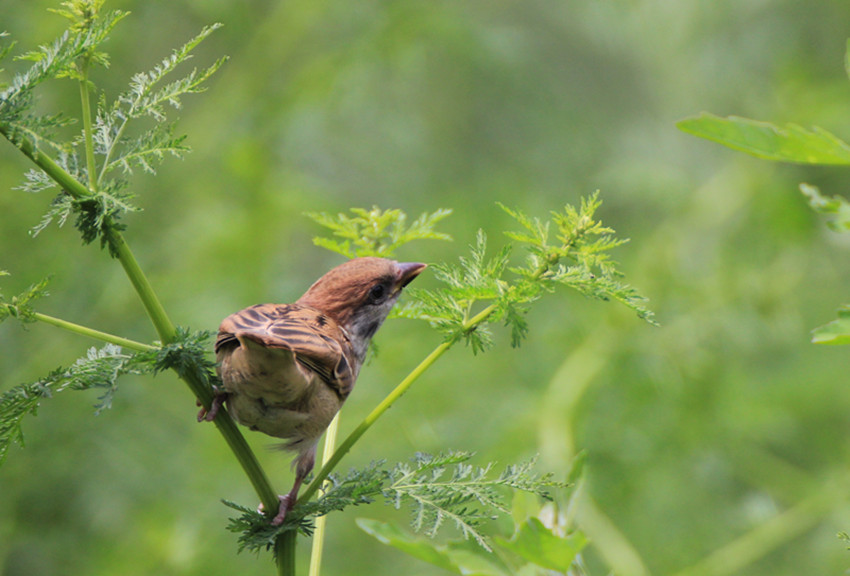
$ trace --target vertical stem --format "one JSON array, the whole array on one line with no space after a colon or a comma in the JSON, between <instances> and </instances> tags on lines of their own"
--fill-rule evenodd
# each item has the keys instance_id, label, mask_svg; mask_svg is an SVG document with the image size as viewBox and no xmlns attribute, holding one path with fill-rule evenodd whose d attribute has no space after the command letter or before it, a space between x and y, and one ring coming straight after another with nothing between
<instances>
[{"instance_id":1,"label":"vertical stem","mask_svg":"<svg viewBox=\"0 0 850 576\"><path fill-rule=\"evenodd\" d=\"M279 576L296 576L296 571L295 564L296 542L297 530L290 530L278 536L275 543L275 555Z\"/></svg>"},{"instance_id":2,"label":"vertical stem","mask_svg":"<svg viewBox=\"0 0 850 576\"><path fill-rule=\"evenodd\" d=\"M327 517L328 516L324 515L317 518L315 522L315 528L312 541L311 557L308 576L319 576L320 574ZM324 466L329 461L333 454L335 449L339 426L340 413L337 413L326 431L322 457L322 464ZM323 494L326 488L322 486L321 491Z\"/></svg>"},{"instance_id":3,"label":"vertical stem","mask_svg":"<svg viewBox=\"0 0 850 576\"><path fill-rule=\"evenodd\" d=\"M90 56L84 56L83 61L78 70L82 76L79 80L81 102L82 104L82 113L84 140L88 180L88 186L92 192L96 192L98 187L97 182L96 169L93 140L91 107L89 94L88 77L88 73L90 62Z\"/></svg>"}]
</instances>

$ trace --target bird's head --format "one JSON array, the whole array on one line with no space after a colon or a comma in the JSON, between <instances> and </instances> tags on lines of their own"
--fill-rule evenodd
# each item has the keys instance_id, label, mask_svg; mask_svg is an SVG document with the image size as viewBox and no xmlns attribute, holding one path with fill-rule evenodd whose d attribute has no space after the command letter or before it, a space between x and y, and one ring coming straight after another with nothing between
<instances>
[{"instance_id":1,"label":"bird's head","mask_svg":"<svg viewBox=\"0 0 850 576\"><path fill-rule=\"evenodd\" d=\"M427 265L420 263L401 263L388 259L373 257L364 257L351 260L331 270L314 283L299 300L298 304L312 307L327 315L348 331L357 355L362 359L372 337L386 318L402 291Z\"/></svg>"}]
</instances>

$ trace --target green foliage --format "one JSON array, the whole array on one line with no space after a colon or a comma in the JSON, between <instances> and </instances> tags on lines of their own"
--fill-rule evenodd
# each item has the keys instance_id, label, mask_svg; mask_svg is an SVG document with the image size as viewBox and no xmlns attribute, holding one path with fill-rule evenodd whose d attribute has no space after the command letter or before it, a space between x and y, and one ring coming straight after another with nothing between
<instances>
[{"instance_id":1,"label":"green foliage","mask_svg":"<svg viewBox=\"0 0 850 576\"><path fill-rule=\"evenodd\" d=\"M850 146L832 134L818 127L808 130L795 124L789 124L783 127L771 123L736 117L723 118L706 113L680 121L677 125L681 130L696 136L717 142L732 149L745 152L759 158L775 161L822 165L850 165Z\"/></svg>"},{"instance_id":2,"label":"green foliage","mask_svg":"<svg viewBox=\"0 0 850 576\"><path fill-rule=\"evenodd\" d=\"M134 208L127 178L137 169L149 172L166 156L180 156L187 148L169 120L170 109L180 107L182 96L199 92L226 59L172 81L172 74L219 25L211 25L149 71L133 76L129 88L112 101L89 81L91 65L109 66L109 59L101 46L125 13L102 11L102 0L72 0L56 12L70 21L70 29L51 45L20 57L32 65L12 78L0 96L0 132L36 165L21 188L28 192L59 189L33 236L52 223L64 224L72 215L85 243L99 240L122 264L164 344L151 347L36 313L29 303L44 292L43 283L1 305L0 314L49 323L112 342L122 340L139 354L127 354L114 344L95 350L69 367L56 370L37 382L14 387L0 399L0 462L13 442L23 443L22 418L37 411L40 400L65 389L102 389L96 410L110 407L119 376L174 370L206 405L215 367L209 355L211 333L174 328L122 236L120 218ZM447 337L357 428L360 435L454 342L464 339L477 353L491 345L487 324L500 321L510 326L514 346L526 336L526 306L559 285L568 285L593 298L620 300L651 322L651 315L633 289L622 284L607 251L622 243L593 217L599 202L596 194L576 210L568 206L544 225L516 211L505 209L525 229L510 236L530 252L523 267L510 268L511 246L506 246L493 257L487 257L487 236L480 231L470 256L461 258L457 266L435 266L447 289L422 293L414 314L432 321ZM564 486L532 471L533 463L509 466L497 475L492 466L470 466L470 454L457 452L435 457L424 455L389 468L376 465L330 480L331 486L319 500L298 502L281 527L271 527L266 516L229 502L241 515L229 527L240 534L239 549L275 548L298 531L310 534L313 518L381 497L395 506L411 509L413 529L433 537L447 524L486 552L495 545L483 528L494 515L510 513L505 495L517 491L548 499L550 488ZM331 238L315 238L315 244L348 256L388 256L405 243L420 239L451 239L434 226L451 212L443 209L424 214L409 224L403 211L374 208L333 216L315 212L308 215L331 231ZM72 123L62 114L33 115L35 88L51 78L69 78L78 83L82 104L81 135L66 142L54 140L54 133ZM564 554L551 553L550 548L560 537L527 520L512 539L499 543L499 548L521 558L540 556L546 566L569 564ZM225 411L219 414L218 426L266 507L275 496L256 458ZM333 456L341 458L359 438L359 434ZM558 231L550 244L548 233L551 224Z\"/></svg>"},{"instance_id":3,"label":"green foliage","mask_svg":"<svg viewBox=\"0 0 850 576\"><path fill-rule=\"evenodd\" d=\"M805 195L811 208L818 213L835 216L832 220L827 220L827 224L834 232L846 232L850 231L850 204L842 197L837 195L829 197L822 195L820 191L817 187L803 183L800 187L801 192Z\"/></svg>"},{"instance_id":4,"label":"green foliage","mask_svg":"<svg viewBox=\"0 0 850 576\"><path fill-rule=\"evenodd\" d=\"M24 292L7 300L1 291L0 294L0 322L10 317L17 318L25 322L29 322L34 321L34 311L30 303L37 299L48 295L47 286L50 278L46 278L41 281L32 285ZM4 271L0 271L0 276L9 274Z\"/></svg>"},{"instance_id":5,"label":"green foliage","mask_svg":"<svg viewBox=\"0 0 850 576\"><path fill-rule=\"evenodd\" d=\"M507 467L497 476L492 476L493 464L482 467L475 467L466 463L473 457L470 453L453 452L445 455L433 456L420 454L415 457L412 465L400 462L389 474L389 483L383 491L384 496L391 500L398 509L408 502L413 514L412 526L418 532L434 537L446 521L452 524L462 533L463 537L473 539L485 549L489 549L488 539L481 531L482 524L491 518L494 513L509 513L500 488L504 488L533 493L543 498L550 499L549 490L562 485L552 480L551 475L538 476L533 471L534 461Z\"/></svg>"},{"instance_id":6,"label":"green foliage","mask_svg":"<svg viewBox=\"0 0 850 576\"><path fill-rule=\"evenodd\" d=\"M191 378L204 383L211 383L218 380L214 371L215 363L209 356L210 342L215 333L211 331L200 331L192 332L185 328L178 326L174 340L159 347L151 356L153 371L157 373L172 369L183 379Z\"/></svg>"},{"instance_id":7,"label":"green foliage","mask_svg":"<svg viewBox=\"0 0 850 576\"><path fill-rule=\"evenodd\" d=\"M214 363L207 357L211 332L192 333L180 328L174 341L151 351L134 354L123 352L120 346L108 344L99 350L91 348L85 357L80 359L68 368L58 368L36 383L22 384L7 391L0 400L0 465L4 460L12 441L23 445L22 420L28 414L35 414L42 399L51 397L53 393L69 390L103 389L103 393L96 405L96 413L110 407L117 388L118 377L129 374L146 374L159 372L166 369L173 369L183 378L197 378L201 382L208 383L215 379L213 369ZM32 286L25 292L7 301L0 295L0 321L12 316L26 323L37 320L35 311L31 307L31 301L46 294L46 280Z\"/></svg>"},{"instance_id":8,"label":"green foliage","mask_svg":"<svg viewBox=\"0 0 850 576\"><path fill-rule=\"evenodd\" d=\"M88 11L87 15L78 19L72 18L71 28L50 44L20 55L16 59L34 62L27 70L14 76L0 95L0 123L12 129L7 136L19 144L21 137L32 138L37 144L48 141L56 150L69 150L68 146L53 143L48 137L50 130L57 127L56 117L51 115L35 116L31 114L35 88L45 81L53 78L72 77L80 78L79 63L87 58L102 64L108 62L107 57L98 51L116 24L128 14L120 11L93 12L88 9L100 8L89 1L76 1L65 6L73 5L72 10ZM7 47L1 54L5 57L12 51ZM70 12L62 14L67 16Z\"/></svg>"},{"instance_id":9,"label":"green foliage","mask_svg":"<svg viewBox=\"0 0 850 576\"><path fill-rule=\"evenodd\" d=\"M391 523L362 518L356 521L360 528L383 543L391 546L410 556L420 559L456 574L478 574L484 576L507 576L512 574L543 575L554 572L578 576L583 574L580 553L587 543L584 534L571 526L568 517L555 502L548 502L541 508L537 497L521 492L515 492L511 512L514 523L513 534L508 537L498 536L488 539L486 547L474 545L466 538L452 540L441 544L433 540L411 535ZM563 495L569 507L576 494L575 487L582 474L584 457L581 453L574 461Z\"/></svg>"},{"instance_id":10,"label":"green foliage","mask_svg":"<svg viewBox=\"0 0 850 576\"><path fill-rule=\"evenodd\" d=\"M135 165L148 172L154 172L153 163L161 160L167 155L179 157L188 149L183 143L185 136L174 137L175 121L169 122L166 105L178 110L181 106L181 97L205 91L205 82L226 62L227 58L221 58L208 67L200 71L196 68L183 77L163 85L164 80L181 64L190 59L195 48L221 25L216 24L202 28L200 33L155 66L152 70L134 75L127 91L120 95L110 107L102 100L98 106L96 126L94 133L95 151L102 159L98 181L102 182L106 174L118 168L129 174ZM134 137L127 136L126 132L131 123L146 117L152 118L157 122L154 127Z\"/></svg>"},{"instance_id":11,"label":"green foliage","mask_svg":"<svg viewBox=\"0 0 850 576\"><path fill-rule=\"evenodd\" d=\"M845 305L837 310L837 319L817 328L812 331L812 342L817 344L846 345L850 344L850 305Z\"/></svg>"},{"instance_id":12,"label":"green foliage","mask_svg":"<svg viewBox=\"0 0 850 576\"><path fill-rule=\"evenodd\" d=\"M287 513L284 523L280 526L273 526L269 523L268 518L254 509L248 508L229 501L223 501L225 505L241 513L239 517L231 518L227 528L238 535L238 552L246 550L258 552L264 549L272 549L278 536L286 532L296 531L311 537L314 529L314 518L352 506L371 503L377 495L381 494L383 484L386 480L386 471L381 468L384 462L378 462L360 470L351 470L343 479L333 475L329 478L330 486L322 498L301 503Z\"/></svg>"},{"instance_id":13,"label":"green foliage","mask_svg":"<svg viewBox=\"0 0 850 576\"><path fill-rule=\"evenodd\" d=\"M106 344L100 351L92 347L85 356L68 368L60 368L53 371L44 378L34 383L22 384L7 391L0 400L0 465L4 460L12 441L23 445L22 420L28 414L35 414L42 399L51 397L53 393L68 390L88 390L92 388L102 389L103 393L96 405L96 413L110 407L117 388L118 378L124 375L157 373L167 369L173 369L183 378L193 378L208 385L217 378L214 373L214 362L208 358L209 343L212 333L208 331L194 332L179 328L174 341L146 352L130 354L113 344ZM32 301L47 294L46 289L47 279L30 287L27 291L7 301L0 292L0 322L12 316L23 322L33 322L39 319L31 305ZM0 276L7 273L0 271Z\"/></svg>"},{"instance_id":14,"label":"green foliage","mask_svg":"<svg viewBox=\"0 0 850 576\"><path fill-rule=\"evenodd\" d=\"M490 553L463 540L453 540L443 544L438 544L430 540L410 535L393 524L371 519L359 518L356 523L363 531L385 544L392 546L406 554L456 574L474 574L480 576L510 576L515 574L544 576L553 573L577 576L582 574L579 554L587 544L587 538L580 532L573 532L563 536L546 526L537 518L530 518L515 528L515 532L510 539L498 538L495 544L498 554Z\"/></svg>"},{"instance_id":15,"label":"green foliage","mask_svg":"<svg viewBox=\"0 0 850 576\"><path fill-rule=\"evenodd\" d=\"M45 166L29 172L21 189L30 193L60 187L59 193L42 219L31 231L34 236L54 221L62 226L71 214L75 214L75 225L86 244L100 238L102 247L110 244L109 232L124 229L117 221L122 215L138 209L131 203L133 195L127 191L129 184L125 177L137 167L149 172L167 155L179 157L189 149L184 145L185 136L175 136L175 121L169 121L166 106L179 109L182 96L203 91L205 83L227 59L222 58L203 70L194 69L181 78L165 83L175 69L192 57L192 51L220 25L209 26L150 71L134 74L129 88L110 104L102 93L97 100L95 122L90 121L88 93L93 87L87 77L90 64L109 65L108 55L99 49L114 27L128 13L102 10L102 0L75 0L63 4L64 8L55 12L71 20L70 29L51 45L23 55L17 59L33 61L29 69L14 76L9 86L0 95L0 132L32 156L43 156L42 147L46 146L58 153L54 167L62 175L45 174ZM83 134L67 143L53 140L54 131L73 122L60 114L33 115L34 89L47 79L69 77L81 82L83 98ZM154 119L153 127L143 128L145 118ZM76 183L73 189L62 182L66 178ZM113 175L120 168L121 175Z\"/></svg>"},{"instance_id":16,"label":"green foliage","mask_svg":"<svg viewBox=\"0 0 850 576\"><path fill-rule=\"evenodd\" d=\"M143 374L151 372L151 365L140 355L124 353L120 347L108 343L102 349L90 348L86 355L67 368L58 368L36 382L19 385L5 392L0 398L0 465L4 460L12 443L24 444L22 421L27 414L36 414L41 401L65 390L88 390L95 388L103 390L95 407L96 414L105 409L110 408L119 377L128 374Z\"/></svg>"},{"instance_id":17,"label":"green foliage","mask_svg":"<svg viewBox=\"0 0 850 576\"><path fill-rule=\"evenodd\" d=\"M582 532L575 532L566 536L559 536L546 526L537 518L530 518L524 524L520 525L512 538L501 543L502 547L516 554L526 560L535 563L543 568L560 572L567 572L573 564L577 556L588 542Z\"/></svg>"},{"instance_id":18,"label":"green foliage","mask_svg":"<svg viewBox=\"0 0 850 576\"><path fill-rule=\"evenodd\" d=\"M313 237L314 244L350 258L369 256L389 257L401 246L412 241L422 239L452 240L449 235L433 230L436 224L451 214L452 210L440 209L430 214L424 213L408 226L406 214L398 209L382 210L374 205L371 210L356 208L351 209L352 216L341 213L334 216L324 213L309 212L306 215L317 223L329 229L336 238L320 237Z\"/></svg>"},{"instance_id":19,"label":"green foliage","mask_svg":"<svg viewBox=\"0 0 850 576\"><path fill-rule=\"evenodd\" d=\"M791 123L783 129L772 124L738 117L722 118L704 112L700 116L680 121L677 125L683 131L768 160L818 165L850 165L850 145L817 126L811 132ZM817 187L802 183L800 187L801 192L805 195L811 208L817 212L835 216L826 223L834 232L850 232L850 202L839 196L824 196ZM837 319L812 331L812 343L842 345L850 344L850 306L846 305L839 309ZM845 54L845 69L850 76L850 39Z\"/></svg>"},{"instance_id":20,"label":"green foliage","mask_svg":"<svg viewBox=\"0 0 850 576\"><path fill-rule=\"evenodd\" d=\"M312 533L312 518L352 506L369 503L380 497L397 508L409 507L412 517L411 526L417 531L433 538L446 523L454 526L464 538L472 540L485 550L491 550L490 540L481 529L496 514L510 514L504 497L507 489L525 492L550 500L550 490L566 486L552 480L551 475L538 476L533 470L534 461L507 467L499 474L494 474L493 464L478 467L468 464L473 455L465 452L451 452L437 456L417 454L410 463L402 462L388 469L381 461L360 470L352 470L344 477L330 476L330 486L318 500L299 504L288 513L281 527L271 527L266 517L254 510L229 502L224 503L243 514L230 520L229 530L240 534L239 549L254 551L271 548L280 533L297 530L308 535Z\"/></svg>"},{"instance_id":21,"label":"green foliage","mask_svg":"<svg viewBox=\"0 0 850 576\"><path fill-rule=\"evenodd\" d=\"M519 211L499 205L522 226L521 231L507 233L508 237L522 245L528 252L523 266L509 267L512 246L505 246L492 258L486 258L487 236L479 230L469 258L459 258L459 265L433 265L436 277L446 286L438 290L409 289L413 301L399 313L404 316L425 319L443 334L447 342L465 340L475 353L488 349L493 341L488 324L502 322L511 328L511 346L518 347L528 332L525 316L529 304L561 285L575 289L591 298L619 301L636 312L640 318L654 325L653 314L644 304L645 300L635 289L619 281L622 276L607 252L625 242L613 236L614 231L593 218L601 203L597 193L583 200L578 210L568 204L562 212L552 212L550 221L531 218ZM554 241L550 240L550 226L556 229ZM482 311L477 305L482 302L490 302ZM514 278L505 278L505 272L511 272Z\"/></svg>"}]
</instances>

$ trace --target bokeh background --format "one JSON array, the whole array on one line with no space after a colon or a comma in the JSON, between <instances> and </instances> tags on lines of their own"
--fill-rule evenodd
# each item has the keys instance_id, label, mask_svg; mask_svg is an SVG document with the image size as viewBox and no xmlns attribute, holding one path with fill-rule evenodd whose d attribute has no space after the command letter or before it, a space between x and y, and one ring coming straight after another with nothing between
<instances>
[{"instance_id":1,"label":"bokeh background","mask_svg":"<svg viewBox=\"0 0 850 576\"><path fill-rule=\"evenodd\" d=\"M509 224L496 201L542 216L601 188L603 221L632 241L615 252L628 281L649 297L662 327L651 328L621 306L560 292L541 301L530 314L531 335L518 351L499 333L496 350L476 357L459 346L430 371L346 458L342 468L452 448L476 451L476 462L512 463L540 454L539 469L564 475L576 450L588 450L588 467L577 520L593 541L586 558L592 574L765 575L842 574L850 567L850 554L836 532L850 529L847 501L850 410L846 349L809 344L809 330L832 319L850 284L850 239L833 234L807 207L796 185L805 180L832 194L846 191L850 170L772 165L687 136L673 123L700 110L823 127L850 138L850 84L843 69L850 5L842 0L680 0L465 1L417 0L110 1L107 6L131 11L107 44L113 64L93 77L113 97L136 71L147 70L209 22L226 24L197 53L198 67L225 53L231 57L203 95L186 98L180 126L195 152L161 167L156 177L137 173L133 188L144 211L127 218L127 237L176 323L210 330L235 309L258 302L291 300L341 258L311 245L318 228L302 214L377 205L417 214L443 207L455 210L443 227L456 241L411 243L398 257L439 263L464 253L480 227L498 247ZM250 505L257 499L213 428L196 424L194 399L173 376L124 380L112 410L92 416L96 394L66 393L43 403L38 416L25 422L26 449L14 449L0 471L0 572L8 576L59 574L269 574L270 560L237 553L221 497ZM95 247L83 247L71 226L28 237L51 198L14 191L29 164L13 147L0 141L0 263L3 293L12 295L52 272L51 296L39 305L43 312L148 342L156 337L119 266ZM408 519L381 503L332 516L326 552L325 574L439 574L438 570L383 546L355 528L356 516ZM378 334L379 356L365 369L343 415L345 433L440 340L426 325L395 319ZM0 327L0 391L35 378L82 355L90 342L47 326L7 323ZM25 50L50 41L65 25L44 0L2 0L0 23ZM247 433L280 491L292 482L287 459L266 449L269 439ZM43 87L42 109L78 111L77 86L62 80ZM434 286L427 274L417 284Z\"/></svg>"}]
</instances>

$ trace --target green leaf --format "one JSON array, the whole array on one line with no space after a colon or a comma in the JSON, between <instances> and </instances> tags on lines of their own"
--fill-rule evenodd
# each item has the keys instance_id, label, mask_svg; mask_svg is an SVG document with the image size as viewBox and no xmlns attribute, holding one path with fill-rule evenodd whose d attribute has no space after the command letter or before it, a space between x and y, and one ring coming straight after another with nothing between
<instances>
[{"instance_id":1,"label":"green leaf","mask_svg":"<svg viewBox=\"0 0 850 576\"><path fill-rule=\"evenodd\" d=\"M493 561L497 558L480 548L463 545L465 543L453 543L449 545L438 545L427 539L410 535L392 524L372 519L358 518L355 522L363 531L385 544L392 546L410 556L417 558L455 574L489 576L506 576L507 572Z\"/></svg>"},{"instance_id":2,"label":"green leaf","mask_svg":"<svg viewBox=\"0 0 850 576\"><path fill-rule=\"evenodd\" d=\"M436 546L432 541L420 537L416 537L404 532L394 525L377 520L364 518L357 518L356 523L360 529L383 543L394 547L409 555L454 573L462 574L459 568L450 560L445 552L445 547Z\"/></svg>"},{"instance_id":3,"label":"green leaf","mask_svg":"<svg viewBox=\"0 0 850 576\"><path fill-rule=\"evenodd\" d=\"M850 344L850 305L845 305L837 311L838 318L827 324L817 328L812 331L812 342L817 344L840 345L845 345Z\"/></svg>"},{"instance_id":4,"label":"green leaf","mask_svg":"<svg viewBox=\"0 0 850 576\"><path fill-rule=\"evenodd\" d=\"M58 368L39 381L14 387L0 396L0 465L5 458L12 443L23 445L22 420L29 414L35 414L41 400L68 389L77 390L86 390L97 388L104 390L96 406L96 414L111 406L112 399L117 388L117 380L120 376L128 374L145 374L152 370L146 356L129 354L122 351L120 347L107 343L102 349L90 348L86 355L67 368Z\"/></svg>"},{"instance_id":5,"label":"green leaf","mask_svg":"<svg viewBox=\"0 0 850 576\"><path fill-rule=\"evenodd\" d=\"M832 134L818 127L808 130L798 125L791 124L781 127L774 124L733 116L724 118L707 113L685 119L677 123L678 128L686 133L717 142L732 149L738 150L766 160L807 164L830 165L850 165L850 146Z\"/></svg>"},{"instance_id":6,"label":"green leaf","mask_svg":"<svg viewBox=\"0 0 850 576\"><path fill-rule=\"evenodd\" d=\"M8 300L0 292L0 322L11 316L16 318L24 322L30 322L34 321L34 312L30 302L48 295L47 286L51 277L46 277L39 282L31 285L26 291ZM8 275L8 273L3 273L2 275Z\"/></svg>"},{"instance_id":7,"label":"green leaf","mask_svg":"<svg viewBox=\"0 0 850 576\"><path fill-rule=\"evenodd\" d=\"M833 230L837 232L845 232L850 231L850 204L841 196L833 196L829 197L822 195L817 187L802 183L800 187L801 192L807 197L810 207L818 213L827 214L834 214L835 218L827 221L827 225Z\"/></svg>"},{"instance_id":8,"label":"green leaf","mask_svg":"<svg viewBox=\"0 0 850 576\"><path fill-rule=\"evenodd\" d=\"M334 216L324 213L305 213L313 221L330 230L335 237L344 239L340 241L332 238L318 237L313 238L314 244L350 258L369 256L391 257L396 250L403 245L414 240L425 239L452 240L449 235L435 231L434 226L440 221L451 214L451 210L440 209L430 214L424 213L408 226L406 214L398 209L383 210L374 205L370 211L358 207L350 210L351 216L341 213Z\"/></svg>"},{"instance_id":9,"label":"green leaf","mask_svg":"<svg viewBox=\"0 0 850 576\"><path fill-rule=\"evenodd\" d=\"M135 165L150 173L154 173L154 165L167 156L180 157L189 150L183 143L186 136L174 135L174 122L167 122L168 108L179 109L182 104L182 96L204 92L207 80L227 61L227 57L220 58L203 70L193 69L184 76L163 86L163 81L180 65L192 58L192 51L222 24L215 24L205 27L194 37L148 71L135 74L127 91L121 94L110 107L103 98L98 104L96 127L93 134L97 154L103 157L97 183L102 185L107 174L119 167L127 174ZM136 135L128 135L129 126L146 117L152 117L156 123L153 128Z\"/></svg>"},{"instance_id":10,"label":"green leaf","mask_svg":"<svg viewBox=\"0 0 850 576\"><path fill-rule=\"evenodd\" d=\"M566 536L560 536L554 533L549 529L537 518L529 518L520 528L511 540L499 539L499 546L516 554L526 560L544 568L566 573L570 568L578 555L587 543L586 537L580 532L574 532Z\"/></svg>"}]
</instances>

